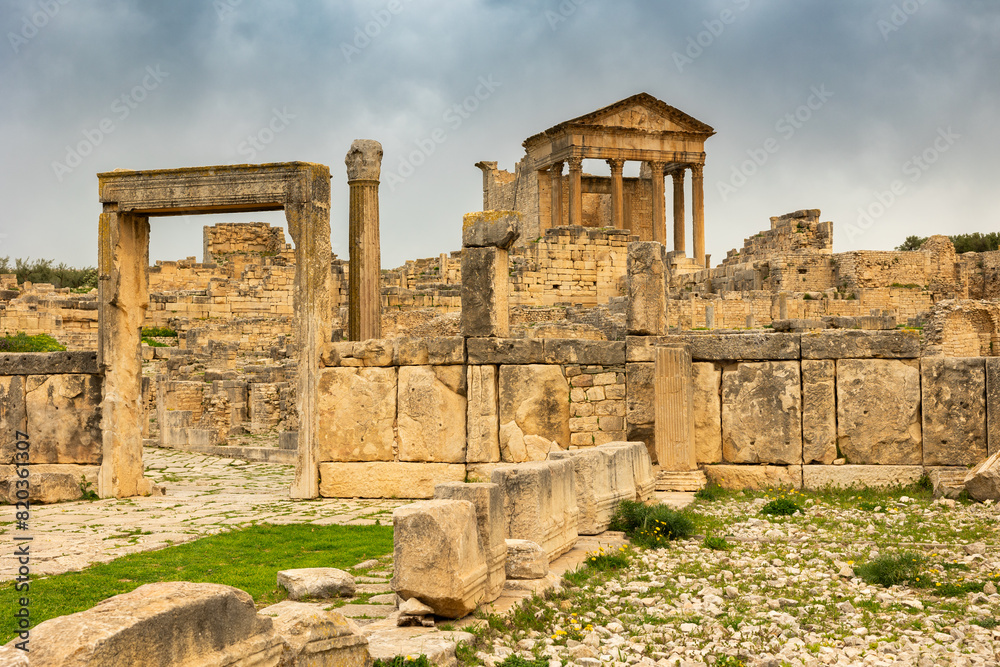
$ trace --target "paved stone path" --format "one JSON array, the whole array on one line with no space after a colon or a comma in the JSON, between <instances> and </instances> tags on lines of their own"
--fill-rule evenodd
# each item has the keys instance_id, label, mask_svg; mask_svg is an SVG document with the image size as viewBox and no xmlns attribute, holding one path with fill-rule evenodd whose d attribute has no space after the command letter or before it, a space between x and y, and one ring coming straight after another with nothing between
<instances>
[{"instance_id":1,"label":"paved stone path","mask_svg":"<svg viewBox=\"0 0 1000 667\"><path fill-rule=\"evenodd\" d=\"M32 576L47 575L82 569L93 563L106 562L130 553L153 550L252 523L372 524L378 521L390 525L392 510L408 502L396 500L325 499L293 502L287 495L294 473L294 466L254 463L158 448L144 448L144 459L147 475L155 483L166 487L166 496L74 502L32 507L30 522ZM14 506L3 506L7 516L0 515L0 538L9 545L0 564L0 581L12 579L16 570L13 536Z\"/></svg>"}]
</instances>

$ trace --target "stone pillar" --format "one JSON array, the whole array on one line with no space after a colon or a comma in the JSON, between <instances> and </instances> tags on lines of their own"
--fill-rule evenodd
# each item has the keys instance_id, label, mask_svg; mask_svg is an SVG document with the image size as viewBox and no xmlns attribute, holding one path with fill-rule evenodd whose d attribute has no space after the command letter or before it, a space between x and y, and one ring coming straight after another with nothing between
<instances>
[{"instance_id":1,"label":"stone pillar","mask_svg":"<svg viewBox=\"0 0 1000 667\"><path fill-rule=\"evenodd\" d=\"M704 188L703 165L692 165L693 224L694 261L702 266L706 266L705 253L704 205Z\"/></svg>"},{"instance_id":2,"label":"stone pillar","mask_svg":"<svg viewBox=\"0 0 1000 667\"><path fill-rule=\"evenodd\" d=\"M462 288L461 334L466 337L509 337L509 296L508 251L520 234L521 214L515 211L488 211L468 214L463 219Z\"/></svg>"},{"instance_id":3,"label":"stone pillar","mask_svg":"<svg viewBox=\"0 0 1000 667\"><path fill-rule=\"evenodd\" d=\"M441 283L446 284L448 283L448 255L445 253L440 253L439 258L439 278Z\"/></svg>"},{"instance_id":4,"label":"stone pillar","mask_svg":"<svg viewBox=\"0 0 1000 667\"><path fill-rule=\"evenodd\" d=\"M992 456L1000 450L1000 357L987 357L986 362L986 385L987 407L987 441L988 455Z\"/></svg>"},{"instance_id":5,"label":"stone pillar","mask_svg":"<svg viewBox=\"0 0 1000 667\"><path fill-rule=\"evenodd\" d=\"M707 329L711 330L715 328L715 318L714 305L710 304L706 306L705 315L705 325Z\"/></svg>"},{"instance_id":6,"label":"stone pillar","mask_svg":"<svg viewBox=\"0 0 1000 667\"><path fill-rule=\"evenodd\" d=\"M674 252L683 255L686 251L685 224L685 191L684 186L685 168L682 166L672 171L673 184L674 188L673 193L674 240Z\"/></svg>"},{"instance_id":7,"label":"stone pillar","mask_svg":"<svg viewBox=\"0 0 1000 667\"><path fill-rule=\"evenodd\" d=\"M380 277L381 273L380 254L378 189L383 151L380 143L372 140L355 140L345 159L350 189L349 228L349 292L348 339L354 341L380 338L380 314L381 308Z\"/></svg>"},{"instance_id":8,"label":"stone pillar","mask_svg":"<svg viewBox=\"0 0 1000 667\"><path fill-rule=\"evenodd\" d=\"M779 316L778 319L783 320L788 320L788 297L787 293L780 293L778 296Z\"/></svg>"},{"instance_id":9,"label":"stone pillar","mask_svg":"<svg viewBox=\"0 0 1000 667\"><path fill-rule=\"evenodd\" d=\"M624 214L624 198L623 175L624 159L613 158L607 160L611 170L612 182L612 216L613 226L617 229L625 229Z\"/></svg>"},{"instance_id":10,"label":"stone pillar","mask_svg":"<svg viewBox=\"0 0 1000 667\"><path fill-rule=\"evenodd\" d=\"M694 438L693 383L692 379L693 369L690 351L685 346L656 347L654 372L655 430L655 445L658 462L663 471L690 471L697 469Z\"/></svg>"},{"instance_id":11,"label":"stone pillar","mask_svg":"<svg viewBox=\"0 0 1000 667\"><path fill-rule=\"evenodd\" d=\"M627 287L628 295L626 324L629 335L663 335L666 331L667 325L666 274L664 249L662 245L654 242L633 242L628 245L627 272Z\"/></svg>"},{"instance_id":12,"label":"stone pillar","mask_svg":"<svg viewBox=\"0 0 1000 667\"><path fill-rule=\"evenodd\" d=\"M752 313L746 316L746 329L750 329L754 328L754 317Z\"/></svg>"},{"instance_id":13,"label":"stone pillar","mask_svg":"<svg viewBox=\"0 0 1000 667\"><path fill-rule=\"evenodd\" d=\"M550 227L562 226L563 221L563 211L562 174L564 166L564 162L557 162L550 168L551 194L551 214Z\"/></svg>"},{"instance_id":14,"label":"stone pillar","mask_svg":"<svg viewBox=\"0 0 1000 667\"><path fill-rule=\"evenodd\" d=\"M582 226L582 158L573 157L568 160L569 166L569 225L574 226Z\"/></svg>"},{"instance_id":15,"label":"stone pillar","mask_svg":"<svg viewBox=\"0 0 1000 667\"><path fill-rule=\"evenodd\" d=\"M652 225L653 241L666 245L666 231L664 175L665 164L661 162L650 162L652 193Z\"/></svg>"}]
</instances>

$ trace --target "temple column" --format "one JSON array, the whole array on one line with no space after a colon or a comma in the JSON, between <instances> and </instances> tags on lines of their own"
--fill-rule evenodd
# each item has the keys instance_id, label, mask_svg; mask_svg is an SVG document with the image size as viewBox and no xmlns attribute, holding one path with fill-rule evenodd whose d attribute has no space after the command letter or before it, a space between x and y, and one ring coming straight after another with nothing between
<instances>
[{"instance_id":1,"label":"temple column","mask_svg":"<svg viewBox=\"0 0 1000 667\"><path fill-rule=\"evenodd\" d=\"M569 166L569 225L574 226L582 226L582 158L573 157L568 160Z\"/></svg>"},{"instance_id":2,"label":"temple column","mask_svg":"<svg viewBox=\"0 0 1000 667\"><path fill-rule=\"evenodd\" d=\"M379 208L378 194L382 148L378 142L370 140L355 140L346 158L349 188L349 295L348 340L361 341L380 338L381 293L380 288L381 267L380 263Z\"/></svg>"},{"instance_id":3,"label":"temple column","mask_svg":"<svg viewBox=\"0 0 1000 667\"><path fill-rule=\"evenodd\" d=\"M556 162L549 171L551 182L551 214L550 227L561 226L563 221L563 205L562 184L563 162Z\"/></svg>"},{"instance_id":4,"label":"temple column","mask_svg":"<svg viewBox=\"0 0 1000 667\"><path fill-rule=\"evenodd\" d=\"M694 259L696 263L705 266L705 241L704 218L704 180L703 175L704 165L697 164L692 166L693 214L693 233Z\"/></svg>"},{"instance_id":5,"label":"temple column","mask_svg":"<svg viewBox=\"0 0 1000 667\"><path fill-rule=\"evenodd\" d=\"M624 212L624 199L623 176L624 159L616 158L606 160L611 169L612 183L612 218L613 226L617 229L625 229Z\"/></svg>"},{"instance_id":6,"label":"temple column","mask_svg":"<svg viewBox=\"0 0 1000 667\"><path fill-rule=\"evenodd\" d=\"M685 222L685 195L684 188L685 168L682 166L672 171L673 184L674 188L673 197L674 237L674 251L681 254L686 253Z\"/></svg>"},{"instance_id":7,"label":"temple column","mask_svg":"<svg viewBox=\"0 0 1000 667\"><path fill-rule=\"evenodd\" d=\"M662 162L650 162L652 185L652 225L653 241L666 245L664 172L666 164Z\"/></svg>"}]
</instances>

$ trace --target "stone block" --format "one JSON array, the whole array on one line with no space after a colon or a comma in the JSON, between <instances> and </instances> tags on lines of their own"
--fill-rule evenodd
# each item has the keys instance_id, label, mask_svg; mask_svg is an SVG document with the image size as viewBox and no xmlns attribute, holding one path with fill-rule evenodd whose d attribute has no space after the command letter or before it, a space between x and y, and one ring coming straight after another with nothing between
<instances>
[{"instance_id":1,"label":"stone block","mask_svg":"<svg viewBox=\"0 0 1000 667\"><path fill-rule=\"evenodd\" d=\"M1000 501L1000 452L992 455L969 471L964 480L965 489L974 500L981 502L988 500Z\"/></svg>"},{"instance_id":2,"label":"stone block","mask_svg":"<svg viewBox=\"0 0 1000 667\"><path fill-rule=\"evenodd\" d=\"M831 464L837 457L836 388L836 362L832 360L803 360L801 364L802 370L802 391L803 413L802 418L803 440L803 461L808 464L813 463Z\"/></svg>"},{"instance_id":3,"label":"stone block","mask_svg":"<svg viewBox=\"0 0 1000 667\"><path fill-rule=\"evenodd\" d=\"M281 667L319 667L323 665L336 665L340 667L369 667L371 663L368 648L368 641L361 633L357 625L337 611L327 610L318 605L285 600L260 610L260 615L271 619L276 634L285 641L280 663Z\"/></svg>"},{"instance_id":4,"label":"stone block","mask_svg":"<svg viewBox=\"0 0 1000 667\"><path fill-rule=\"evenodd\" d=\"M51 619L32 628L30 661L34 665L58 665L62 667L133 667L137 665L278 665L283 649L283 640L275 633L271 619L257 614L251 595L232 587L209 583L166 582L143 585L131 592L106 599L88 610Z\"/></svg>"},{"instance_id":5,"label":"stone block","mask_svg":"<svg viewBox=\"0 0 1000 667\"><path fill-rule=\"evenodd\" d=\"M306 598L328 599L339 597L353 597L356 587L354 576L336 568L321 568L303 568L278 571L277 576L277 585L286 589L291 600L299 600Z\"/></svg>"},{"instance_id":6,"label":"stone block","mask_svg":"<svg viewBox=\"0 0 1000 667\"><path fill-rule=\"evenodd\" d=\"M324 497L345 498L433 498L435 484L454 481L464 481L466 474L465 466L461 464L385 462L333 462L320 464L320 495Z\"/></svg>"},{"instance_id":7,"label":"stone block","mask_svg":"<svg viewBox=\"0 0 1000 667\"><path fill-rule=\"evenodd\" d=\"M471 338L467 340L468 364L473 365L504 364L513 365L541 364L545 362L544 341L539 339Z\"/></svg>"},{"instance_id":8,"label":"stone block","mask_svg":"<svg viewBox=\"0 0 1000 667\"><path fill-rule=\"evenodd\" d=\"M1000 357L986 358L987 392L987 417L988 451L990 455L1000 451Z\"/></svg>"},{"instance_id":9,"label":"stone block","mask_svg":"<svg viewBox=\"0 0 1000 667\"><path fill-rule=\"evenodd\" d=\"M392 590L405 599L416 598L433 609L436 615L452 618L460 618L474 611L477 605L485 599L488 567L479 541L475 507L471 502L463 500L430 500L397 508L393 514L394 536L394 572L391 584Z\"/></svg>"},{"instance_id":10,"label":"stone block","mask_svg":"<svg viewBox=\"0 0 1000 667\"><path fill-rule=\"evenodd\" d=\"M0 353L0 376L17 375L41 375L74 374L96 375L100 372L97 363L97 353L93 351L62 351L58 352L32 353Z\"/></svg>"},{"instance_id":11,"label":"stone block","mask_svg":"<svg viewBox=\"0 0 1000 667\"><path fill-rule=\"evenodd\" d=\"M26 432L27 424L27 415L25 401L25 376L0 376L0 430L4 435L0 445L0 464L14 463L16 450L16 439L15 435L17 431L27 435L29 444L28 461L33 458L31 435ZM26 457L22 456L21 461Z\"/></svg>"},{"instance_id":12,"label":"stone block","mask_svg":"<svg viewBox=\"0 0 1000 667\"><path fill-rule=\"evenodd\" d=\"M818 490L828 487L846 488L887 487L914 484L924 475L923 466L899 465L805 465L803 469L803 486L807 489Z\"/></svg>"},{"instance_id":13,"label":"stone block","mask_svg":"<svg viewBox=\"0 0 1000 667\"><path fill-rule=\"evenodd\" d=\"M635 493L634 500L641 502L647 502L655 496L656 478L648 450L642 442L632 442L614 441L600 445L598 449L612 454L611 466L614 486L619 489L621 493L625 494L627 488L632 487ZM631 486L626 478L631 473Z\"/></svg>"},{"instance_id":14,"label":"stone block","mask_svg":"<svg viewBox=\"0 0 1000 667\"><path fill-rule=\"evenodd\" d=\"M545 550L550 562L572 548L578 537L578 510L576 498L574 466L570 460L552 460L497 468L493 471L491 481L500 486L503 497L506 539L525 539L537 543Z\"/></svg>"},{"instance_id":15,"label":"stone block","mask_svg":"<svg viewBox=\"0 0 1000 667\"><path fill-rule=\"evenodd\" d=\"M464 366L405 366L399 368L397 410L399 460L410 462L431 462L464 463L466 459L466 374Z\"/></svg>"},{"instance_id":16,"label":"stone block","mask_svg":"<svg viewBox=\"0 0 1000 667\"><path fill-rule=\"evenodd\" d=\"M509 366L499 368L498 397L500 432L500 447L503 460L517 462L528 460L526 437L538 436L565 449L570 446L569 417L569 386L560 366L544 365ZM541 455L534 460L546 458ZM545 447L544 455L549 452Z\"/></svg>"},{"instance_id":17,"label":"stone block","mask_svg":"<svg viewBox=\"0 0 1000 667\"><path fill-rule=\"evenodd\" d=\"M549 561L544 550L536 543L525 540L505 540L506 555L506 579L522 580L543 579L549 572Z\"/></svg>"},{"instance_id":18,"label":"stone block","mask_svg":"<svg viewBox=\"0 0 1000 667\"><path fill-rule=\"evenodd\" d=\"M626 338L626 356L628 362L653 362L656 346L686 344L690 346L692 357L695 362L712 361L732 362L741 361L797 360L800 356L800 334L790 334L761 332L715 333L691 332L671 335L639 337L631 336Z\"/></svg>"},{"instance_id":19,"label":"stone block","mask_svg":"<svg viewBox=\"0 0 1000 667\"><path fill-rule=\"evenodd\" d=\"M279 434L279 448L285 450L297 450L298 446L298 431L281 431Z\"/></svg>"},{"instance_id":20,"label":"stone block","mask_svg":"<svg viewBox=\"0 0 1000 667\"><path fill-rule=\"evenodd\" d=\"M696 460L698 464L708 464L722 462L721 388L722 371L713 362L693 363L693 411Z\"/></svg>"},{"instance_id":21,"label":"stone block","mask_svg":"<svg viewBox=\"0 0 1000 667\"><path fill-rule=\"evenodd\" d=\"M598 448L566 452L557 452L550 454L550 460L569 459L574 465L576 496L578 511L578 535L597 535L607 530L614 510L621 499L634 500L635 492L630 461L626 475L618 475L619 471L611 465L625 459L624 452L620 455ZM623 479L626 483L616 484L617 479Z\"/></svg>"},{"instance_id":22,"label":"stone block","mask_svg":"<svg viewBox=\"0 0 1000 667\"><path fill-rule=\"evenodd\" d=\"M317 409L319 413L317 441L319 461L392 461L397 401L397 370L393 368L359 368L337 367L320 370L319 379Z\"/></svg>"},{"instance_id":23,"label":"stone block","mask_svg":"<svg viewBox=\"0 0 1000 667\"><path fill-rule=\"evenodd\" d=\"M801 341L803 359L914 359L920 357L920 337L916 331L876 331L854 330L833 330L803 334Z\"/></svg>"},{"instance_id":24,"label":"stone block","mask_svg":"<svg viewBox=\"0 0 1000 667\"><path fill-rule=\"evenodd\" d=\"M20 639L14 639L10 646L0 646L0 667L30 667L29 659L28 657L29 653L14 647L13 643L20 641Z\"/></svg>"},{"instance_id":25,"label":"stone block","mask_svg":"<svg viewBox=\"0 0 1000 667\"><path fill-rule=\"evenodd\" d=\"M490 602L499 597L504 587L507 550L505 539L504 509L502 493L498 485L490 483L468 483L452 482L435 486L435 499L452 500L466 500L472 503L476 512L476 521L480 547L483 551L487 566L487 577L485 587L485 602Z\"/></svg>"},{"instance_id":26,"label":"stone block","mask_svg":"<svg viewBox=\"0 0 1000 667\"><path fill-rule=\"evenodd\" d=\"M628 247L627 270L627 298L626 327L629 335L648 335L657 336L665 333L667 326L667 309L664 252L664 245L654 242L631 242Z\"/></svg>"},{"instance_id":27,"label":"stone block","mask_svg":"<svg viewBox=\"0 0 1000 667\"><path fill-rule=\"evenodd\" d=\"M697 468L694 440L694 429L692 364L689 350L684 346L665 346L657 348L654 369L654 404L655 412L654 425L656 458L661 469L672 471L689 471Z\"/></svg>"},{"instance_id":28,"label":"stone block","mask_svg":"<svg viewBox=\"0 0 1000 667\"><path fill-rule=\"evenodd\" d=\"M765 465L732 465L722 464L704 466L703 470L709 482L727 489L754 489L754 490L783 488L788 489L802 489L802 465L783 466Z\"/></svg>"},{"instance_id":29,"label":"stone block","mask_svg":"<svg viewBox=\"0 0 1000 667\"><path fill-rule=\"evenodd\" d=\"M463 218L463 248L487 248L492 247L509 250L520 236L520 227L522 214L516 211L484 211L465 214Z\"/></svg>"},{"instance_id":30,"label":"stone block","mask_svg":"<svg viewBox=\"0 0 1000 667\"><path fill-rule=\"evenodd\" d=\"M550 364L571 364L613 366L623 365L625 361L625 342L548 338L543 340L545 363Z\"/></svg>"},{"instance_id":31,"label":"stone block","mask_svg":"<svg viewBox=\"0 0 1000 667\"><path fill-rule=\"evenodd\" d=\"M188 433L192 420L192 412L188 410L165 410L161 411L162 419L160 425L160 446L169 448L186 446L188 442Z\"/></svg>"},{"instance_id":32,"label":"stone block","mask_svg":"<svg viewBox=\"0 0 1000 667\"><path fill-rule=\"evenodd\" d=\"M923 431L923 465L976 465L988 457L986 425L987 417L985 360L981 357L969 358L934 357L921 359L921 380Z\"/></svg>"},{"instance_id":33,"label":"stone block","mask_svg":"<svg viewBox=\"0 0 1000 667\"><path fill-rule=\"evenodd\" d=\"M652 456L655 456L654 411L654 363L628 363L626 367L626 430L628 439L635 441L643 441L646 445Z\"/></svg>"},{"instance_id":34,"label":"stone block","mask_svg":"<svg viewBox=\"0 0 1000 667\"><path fill-rule=\"evenodd\" d=\"M501 461L499 437L498 380L498 370L496 366L467 366L467 441L466 462L471 463L492 463Z\"/></svg>"},{"instance_id":35,"label":"stone block","mask_svg":"<svg viewBox=\"0 0 1000 667\"><path fill-rule=\"evenodd\" d=\"M744 362L723 371L722 383L722 412L723 458L728 463L758 463L782 465L792 465L802 463L801 380L799 363L793 361Z\"/></svg>"},{"instance_id":36,"label":"stone block","mask_svg":"<svg viewBox=\"0 0 1000 667\"><path fill-rule=\"evenodd\" d=\"M462 253L462 289L461 332L464 337L505 337L509 335L509 298L508 255L506 250L493 247L465 248Z\"/></svg>"},{"instance_id":37,"label":"stone block","mask_svg":"<svg viewBox=\"0 0 1000 667\"><path fill-rule=\"evenodd\" d=\"M44 504L81 499L85 488L97 493L100 466L92 465L60 464L33 464L28 467L28 500L33 503ZM19 479L16 466L4 464L0 466L0 500L12 504L21 499L17 497L17 488L15 481Z\"/></svg>"},{"instance_id":38,"label":"stone block","mask_svg":"<svg viewBox=\"0 0 1000 667\"><path fill-rule=\"evenodd\" d=\"M25 408L27 415L27 430L32 444L31 463L62 463L99 465L102 461L101 402L101 377L97 375L74 374L70 375L30 375L25 382Z\"/></svg>"},{"instance_id":39,"label":"stone block","mask_svg":"<svg viewBox=\"0 0 1000 667\"><path fill-rule=\"evenodd\" d=\"M920 411L920 375L917 361L870 359L843 359L836 362L838 448L841 454L851 464L915 465L922 462Z\"/></svg>"},{"instance_id":40,"label":"stone block","mask_svg":"<svg viewBox=\"0 0 1000 667\"><path fill-rule=\"evenodd\" d=\"M400 366L451 365L463 365L465 361L464 339L460 337L402 337L394 340L394 365Z\"/></svg>"}]
</instances>

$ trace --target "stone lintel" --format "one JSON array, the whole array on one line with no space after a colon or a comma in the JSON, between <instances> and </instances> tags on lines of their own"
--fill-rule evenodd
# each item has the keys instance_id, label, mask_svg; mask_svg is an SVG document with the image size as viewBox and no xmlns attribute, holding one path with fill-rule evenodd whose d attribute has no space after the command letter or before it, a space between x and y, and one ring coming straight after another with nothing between
<instances>
[{"instance_id":1,"label":"stone lintel","mask_svg":"<svg viewBox=\"0 0 1000 667\"><path fill-rule=\"evenodd\" d=\"M539 364L545 363L544 339L479 338L470 338L466 341L467 349L467 364L472 365L486 365L493 364L516 365Z\"/></svg>"},{"instance_id":2,"label":"stone lintel","mask_svg":"<svg viewBox=\"0 0 1000 667\"><path fill-rule=\"evenodd\" d=\"M97 351L62 351L60 352L22 353L0 353L0 375L6 376L13 375L89 374L98 374Z\"/></svg>"},{"instance_id":3,"label":"stone lintel","mask_svg":"<svg viewBox=\"0 0 1000 667\"><path fill-rule=\"evenodd\" d=\"M543 347L545 358L545 363L556 364L575 364L613 366L625 364L625 342L569 339L544 339Z\"/></svg>"},{"instance_id":4,"label":"stone lintel","mask_svg":"<svg viewBox=\"0 0 1000 667\"><path fill-rule=\"evenodd\" d=\"M746 361L797 360L800 356L800 334L762 333L716 334L682 333L663 336L626 336L626 357L628 362L652 362L655 358L655 347L665 345L689 344L693 361Z\"/></svg>"},{"instance_id":5,"label":"stone lintel","mask_svg":"<svg viewBox=\"0 0 1000 667\"><path fill-rule=\"evenodd\" d=\"M918 332L904 331L877 331L855 330L841 331L836 330L808 333L801 336L802 359L843 359L847 358L862 359L870 358L891 359L908 359L920 357L920 338Z\"/></svg>"}]
</instances>

